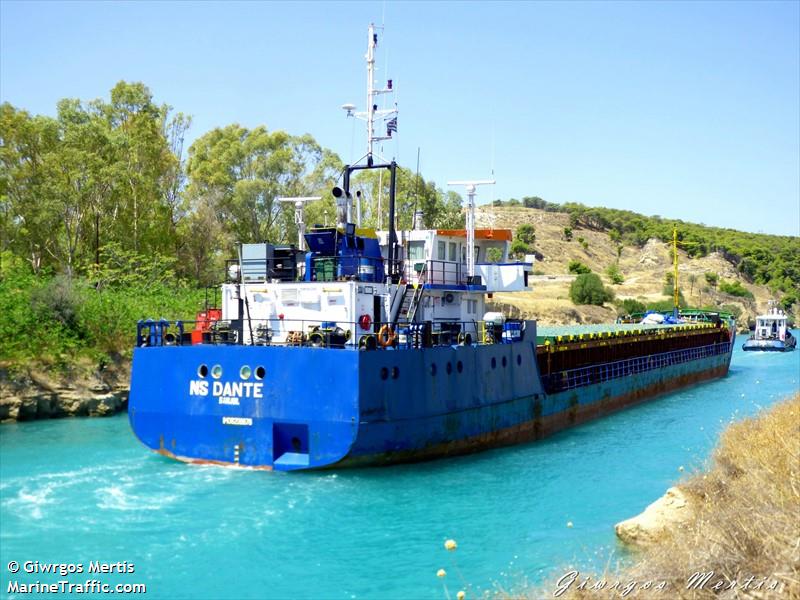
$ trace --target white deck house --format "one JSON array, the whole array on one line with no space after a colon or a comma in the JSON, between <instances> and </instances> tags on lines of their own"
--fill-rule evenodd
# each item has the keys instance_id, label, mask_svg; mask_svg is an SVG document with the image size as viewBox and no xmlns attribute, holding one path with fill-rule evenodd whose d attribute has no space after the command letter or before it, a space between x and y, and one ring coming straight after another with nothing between
<instances>
[{"instance_id":1,"label":"white deck house","mask_svg":"<svg viewBox=\"0 0 800 600\"><path fill-rule=\"evenodd\" d=\"M467 257L467 236L465 230L430 229L398 232L403 270L408 283L425 285L433 289L440 287L455 287L461 289L468 284ZM533 268L532 262L509 262L509 250L513 232L505 229L475 229L475 275L480 278L480 285L485 286L484 293L521 291L529 289L528 280ZM378 232L382 247L387 248L388 232ZM499 262L491 262L489 252L493 249L499 251ZM472 280L473 286L477 280Z\"/></svg>"}]
</instances>

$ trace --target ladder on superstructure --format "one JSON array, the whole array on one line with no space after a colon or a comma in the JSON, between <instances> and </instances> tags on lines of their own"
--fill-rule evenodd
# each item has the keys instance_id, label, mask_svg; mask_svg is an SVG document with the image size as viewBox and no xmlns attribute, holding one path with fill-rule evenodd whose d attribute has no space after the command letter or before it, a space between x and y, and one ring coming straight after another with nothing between
<instances>
[{"instance_id":1,"label":"ladder on superstructure","mask_svg":"<svg viewBox=\"0 0 800 600\"><path fill-rule=\"evenodd\" d=\"M412 295L408 295L408 286L407 286L401 306L398 312L396 321L399 321L401 316L405 316L405 320L409 323L413 322L420 302L423 294L424 285L427 279L427 263L425 263L418 277L418 283Z\"/></svg>"}]
</instances>

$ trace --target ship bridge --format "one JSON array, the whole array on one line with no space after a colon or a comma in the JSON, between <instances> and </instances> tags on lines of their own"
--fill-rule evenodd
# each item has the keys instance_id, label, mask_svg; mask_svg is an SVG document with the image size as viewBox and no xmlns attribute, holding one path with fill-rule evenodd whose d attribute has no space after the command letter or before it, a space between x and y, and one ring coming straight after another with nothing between
<instances>
[{"instance_id":1,"label":"ship bridge","mask_svg":"<svg viewBox=\"0 0 800 600\"><path fill-rule=\"evenodd\" d=\"M399 259L407 284L420 285L427 289L470 291L486 293L523 291L529 289L529 278L533 268L533 262L510 261L509 254L512 232L507 229L475 229L474 259L475 275L470 277L467 257L468 249L466 229L416 229L399 232ZM388 232L382 231L378 233L383 254L386 255L388 244Z\"/></svg>"}]
</instances>

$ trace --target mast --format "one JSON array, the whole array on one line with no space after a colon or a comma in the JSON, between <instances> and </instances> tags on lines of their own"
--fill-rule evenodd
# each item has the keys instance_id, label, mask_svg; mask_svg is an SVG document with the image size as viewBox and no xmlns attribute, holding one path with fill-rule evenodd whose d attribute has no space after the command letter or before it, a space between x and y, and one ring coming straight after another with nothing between
<instances>
[{"instance_id":1,"label":"mast","mask_svg":"<svg viewBox=\"0 0 800 600\"><path fill-rule=\"evenodd\" d=\"M451 181L447 184L452 186L461 185L465 186L468 199L468 205L466 219L467 249L467 269L469 277L474 277L475 273L475 258L474 254L475 240L475 202L476 186L483 185L495 185L495 180L471 180L466 181Z\"/></svg>"},{"instance_id":2,"label":"mast","mask_svg":"<svg viewBox=\"0 0 800 600\"><path fill-rule=\"evenodd\" d=\"M673 293L674 297L674 305L673 316L677 318L679 315L679 296L678 273L678 251L677 230L677 226L673 226L673 261L674 271L673 275L674 285Z\"/></svg>"},{"instance_id":3,"label":"mast","mask_svg":"<svg viewBox=\"0 0 800 600\"><path fill-rule=\"evenodd\" d=\"M378 155L383 164L375 164L373 146L375 142L392 139L392 133L397 131L397 117L398 111L396 101L392 108L379 110L376 101L377 96L394 92L392 79L388 79L385 88L377 89L374 82L375 70L375 50L378 44L378 38L375 25L371 23L368 30L368 49L365 57L367 62L367 106L365 111L356 112L356 106L350 103L342 105L342 109L346 111L348 117L354 117L365 121L367 125L367 154L352 165L345 165L343 180L343 190L339 190L339 195L345 198L349 206L348 215L352 213L352 197L350 193L350 179L353 171L376 168L389 170L391 176L389 194L389 221L388 251L390 278L394 281L399 278L395 262L396 238L394 219L395 206L396 166L395 160L389 161ZM375 119L385 119L386 135L375 134ZM365 164L358 164L365 159ZM379 191L379 200L382 192Z\"/></svg>"},{"instance_id":4,"label":"mast","mask_svg":"<svg viewBox=\"0 0 800 600\"><path fill-rule=\"evenodd\" d=\"M312 197L276 197L276 201L285 202L293 202L295 206L295 224L297 225L298 233L298 249L302 251L305 247L305 242L304 237L305 233L304 210L304 203L310 201L321 200L320 196L316 196Z\"/></svg>"},{"instance_id":5,"label":"mast","mask_svg":"<svg viewBox=\"0 0 800 600\"><path fill-rule=\"evenodd\" d=\"M378 36L375 25L371 23L368 30L368 47L366 56L367 68L367 81L366 110L356 112L356 106L350 103L342 105L342 109L346 111L348 117L354 117L365 121L367 125L367 154L354 164L358 164L364 158L368 167L373 166L374 156L373 146L375 142L392 139L392 132L397 132L397 124L396 117L398 113L397 104L387 109L379 109L377 103L377 97L384 94L394 93L393 80L388 78L385 88L375 88L375 51L378 45ZM387 130L385 135L375 133L375 119L390 119L386 122ZM379 157L382 161L386 162L385 158Z\"/></svg>"},{"instance_id":6,"label":"mast","mask_svg":"<svg viewBox=\"0 0 800 600\"><path fill-rule=\"evenodd\" d=\"M374 87L374 65L375 63L374 52L377 45L378 37L373 24L371 23L368 30L369 35L368 44L368 49L366 57L367 61L367 140L367 164L371 165L373 161L373 152L372 148L374 133L374 114L377 107L374 103L375 92Z\"/></svg>"}]
</instances>

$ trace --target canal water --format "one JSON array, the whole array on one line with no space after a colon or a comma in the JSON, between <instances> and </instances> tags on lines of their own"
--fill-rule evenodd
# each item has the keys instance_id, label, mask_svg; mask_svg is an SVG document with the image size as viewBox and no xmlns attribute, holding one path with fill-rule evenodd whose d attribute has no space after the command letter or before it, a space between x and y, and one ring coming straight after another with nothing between
<instances>
[{"instance_id":1,"label":"canal water","mask_svg":"<svg viewBox=\"0 0 800 600\"><path fill-rule=\"evenodd\" d=\"M728 377L675 393L536 443L424 464L335 472L287 474L188 466L154 455L135 440L124 415L105 419L68 419L0 426L0 597L27 597L7 592L9 581L133 583L147 584L147 598L443 598L465 588L470 598L492 589L519 590L565 571L568 565L600 570L620 556L613 529L614 523L636 514L693 469L703 466L723 426L799 391L800 352L781 354L744 353L737 347ZM82 564L85 572L66 576L24 572L25 562ZM89 561L128 562L135 572L123 574L89 574ZM458 550L448 553L442 545L448 537L457 540ZM8 562L19 561L22 570L15 576L8 572ZM435 575L440 567L448 572L443 580Z\"/></svg>"}]
</instances>

